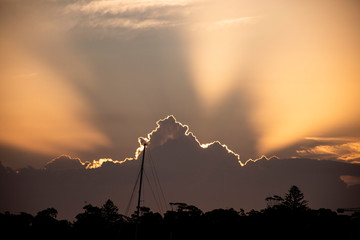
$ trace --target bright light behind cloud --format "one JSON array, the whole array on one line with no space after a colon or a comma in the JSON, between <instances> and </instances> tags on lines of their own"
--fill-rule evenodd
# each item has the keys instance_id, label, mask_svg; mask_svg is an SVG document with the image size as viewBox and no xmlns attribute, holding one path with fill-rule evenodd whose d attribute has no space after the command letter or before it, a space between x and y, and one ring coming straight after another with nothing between
<instances>
[{"instance_id":1,"label":"bright light behind cloud","mask_svg":"<svg viewBox=\"0 0 360 240\"><path fill-rule=\"evenodd\" d=\"M208 2L199 4L198 8L193 8L189 16L191 24L186 25L185 33L188 46L188 60L194 87L199 95L199 98L205 108L210 109L218 106L221 102L235 87L239 87L239 81L241 79L239 66L243 65L245 60L242 55L244 54L244 40L246 37L246 32L261 18L258 16L241 16L234 14L233 5L225 3L219 4L219 2Z\"/></svg>"},{"instance_id":2,"label":"bright light behind cloud","mask_svg":"<svg viewBox=\"0 0 360 240\"><path fill-rule=\"evenodd\" d=\"M279 149L295 142L308 135L321 135L334 128L358 121L360 96L358 93L360 89L359 75L360 71L358 67L360 62L359 53L359 33L356 29L354 16L348 17L354 13L346 6L339 4L324 6L320 4L306 7L300 4L290 9L291 13L280 18L275 22L279 26L272 26L279 31L279 35L273 35L265 40L273 42L264 54L265 58L255 79L256 83L253 90L258 103L253 115L253 120L260 134L259 145L259 151L266 152Z\"/></svg>"},{"instance_id":3,"label":"bright light behind cloud","mask_svg":"<svg viewBox=\"0 0 360 240\"><path fill-rule=\"evenodd\" d=\"M211 4L206 3L197 11L192 12L192 21L196 23L193 31L188 31L190 62L194 86L204 107L212 110L223 102L234 89L239 89L251 96L254 106L248 113L258 137L258 153L266 153L283 148L309 135L321 135L334 128L359 121L360 83L360 62L359 33L357 25L359 18L354 6L346 1L328 3L322 2L307 2L295 1L290 4L283 2L276 6L265 1L263 7L247 2L227 2L211 1Z\"/></svg>"},{"instance_id":4,"label":"bright light behind cloud","mask_svg":"<svg viewBox=\"0 0 360 240\"><path fill-rule=\"evenodd\" d=\"M193 132L191 132L189 126L177 121L173 115L170 115L165 118L158 120L156 123L157 127L149 133L148 133L146 137L139 137L138 139L139 147L136 149L134 157L129 157L122 160L114 160L107 158L96 160L91 161L93 162L84 162L84 163L79 160L82 165L86 165L86 169L92 169L100 167L106 162L110 162L118 164L121 164L127 161L137 160L142 153L145 145L149 148L152 149L156 148L164 144L170 140L178 139L185 136L190 138L189 141L195 141L200 148L206 149L214 145L218 145L222 147L229 154L234 156L238 160L239 166L244 167L249 163L253 163L260 160L264 160L279 159L275 155L269 158L264 155L257 159L250 159L243 161L240 160L240 155L230 149L227 145L222 143L218 141L214 141L210 143L201 144ZM155 135L155 139L153 138Z\"/></svg>"},{"instance_id":5,"label":"bright light behind cloud","mask_svg":"<svg viewBox=\"0 0 360 240\"><path fill-rule=\"evenodd\" d=\"M295 1L201 0L156 1L152 0L76 1L3 1L0 9L1 45L0 141L10 145L40 152L57 154L68 153L72 150L83 150L110 144L102 130L124 149L132 149L128 138L134 137L132 132L164 114L173 113L189 119L199 133L199 139L214 139L226 142L239 153L249 155L273 154L309 136L335 136L332 132L342 132L341 127L348 125L357 126L360 121L360 80L360 57L359 4L355 1ZM238 144L247 140L250 144ZM208 121L204 125L199 119ZM134 121L135 116L142 121Z\"/></svg>"},{"instance_id":6,"label":"bright light behind cloud","mask_svg":"<svg viewBox=\"0 0 360 240\"><path fill-rule=\"evenodd\" d=\"M264 154L284 148L310 135L319 136L337 127L358 121L360 113L356 104L360 101L359 91L360 87L359 77L360 52L358 44L360 39L356 24L358 17L355 4L347 1L335 1L330 4L324 1L305 3L301 1L288 2L284 1L255 3L251 1L112 1L78 2L67 6L67 11L85 16L86 22L81 23L93 27L103 27L138 30L152 29L161 27L176 28L182 33L184 38L186 59L188 65L191 81L204 112L210 113L216 111L231 95L245 93L249 101L250 109L244 109L257 135L257 155Z\"/></svg>"},{"instance_id":7,"label":"bright light behind cloud","mask_svg":"<svg viewBox=\"0 0 360 240\"><path fill-rule=\"evenodd\" d=\"M3 36L0 41L0 48L2 56L0 60L0 140L1 144L40 153L53 155L57 154L70 153L81 150L89 151L98 146L106 146L110 144L109 139L96 128L91 117L91 107L85 97L75 86L81 85L84 78L87 82L86 87L91 88L91 78L88 70L81 62L81 58L75 56L71 50L70 45L65 36L70 23L61 18L50 7L47 12L34 13L26 3L12 6L9 2L8 13L3 15L0 24ZM12 13L17 13L18 18L14 18ZM42 3L34 2L35 6Z\"/></svg>"},{"instance_id":8,"label":"bright light behind cloud","mask_svg":"<svg viewBox=\"0 0 360 240\"><path fill-rule=\"evenodd\" d=\"M207 23L200 28L202 29L195 29L191 34L189 44L189 62L195 89L198 93L201 100L205 108L210 108L218 105L234 87L237 87L238 73L238 66L241 59L239 56L238 41L238 35L232 32L238 30L236 25L241 24L247 24L250 20L247 17L234 20L230 19Z\"/></svg>"},{"instance_id":9,"label":"bright light behind cloud","mask_svg":"<svg viewBox=\"0 0 360 240\"><path fill-rule=\"evenodd\" d=\"M99 145L105 145L109 144L108 140L97 130L91 124L91 122L84 116L90 110L88 105L76 91L71 86L67 84L65 79L58 73L45 64L40 62L37 59L27 56L24 52L18 53L13 46L12 51L8 56L6 64L1 66L1 79L2 77L0 104L1 108L0 117L0 142L24 149L42 153L53 154L59 154L76 150L89 150L93 147Z\"/></svg>"}]
</instances>

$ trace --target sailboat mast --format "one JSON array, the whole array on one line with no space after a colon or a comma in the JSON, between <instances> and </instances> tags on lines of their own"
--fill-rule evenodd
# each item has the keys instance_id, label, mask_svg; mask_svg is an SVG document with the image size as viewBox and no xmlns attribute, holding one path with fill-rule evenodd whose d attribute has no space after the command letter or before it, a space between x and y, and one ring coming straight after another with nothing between
<instances>
[{"instance_id":1,"label":"sailboat mast","mask_svg":"<svg viewBox=\"0 0 360 240\"><path fill-rule=\"evenodd\" d=\"M144 165L145 153L146 147L146 143L144 143L144 147L142 159L140 174L140 176L139 191L138 196L137 211L136 216L137 214L137 219L139 219L140 213L140 207L141 197L142 183L143 177Z\"/></svg>"}]
</instances>

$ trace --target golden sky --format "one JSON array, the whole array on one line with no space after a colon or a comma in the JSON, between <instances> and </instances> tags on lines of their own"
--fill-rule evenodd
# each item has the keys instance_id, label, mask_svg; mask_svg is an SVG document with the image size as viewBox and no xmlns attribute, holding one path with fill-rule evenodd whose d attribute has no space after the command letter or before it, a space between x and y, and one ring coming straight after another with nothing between
<instances>
[{"instance_id":1,"label":"golden sky","mask_svg":"<svg viewBox=\"0 0 360 240\"><path fill-rule=\"evenodd\" d=\"M202 143L219 140L244 158L256 158L264 154L277 154L283 157L318 155L320 150L337 148L336 154L329 155L339 160L346 160L340 153L345 148L359 157L360 113L360 28L360 4L356 1L345 0L323 1L207 1L203 0L145 1L92 1L0 0L0 52L0 137L1 151L6 152L8 148L55 157L60 154L71 154L88 160L103 158L123 159L132 155L137 146L137 138L151 132L156 121L171 114L187 125ZM322 140L335 137L336 142ZM342 141L351 137L351 141Z\"/></svg>"}]
</instances>

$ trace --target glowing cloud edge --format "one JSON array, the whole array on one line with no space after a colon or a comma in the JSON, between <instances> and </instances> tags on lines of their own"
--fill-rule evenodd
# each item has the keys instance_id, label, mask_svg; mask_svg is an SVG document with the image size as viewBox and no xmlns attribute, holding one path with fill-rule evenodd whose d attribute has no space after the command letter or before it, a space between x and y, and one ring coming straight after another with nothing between
<instances>
[{"instance_id":1,"label":"glowing cloud edge","mask_svg":"<svg viewBox=\"0 0 360 240\"><path fill-rule=\"evenodd\" d=\"M243 163L240 159L240 155L232 150L226 145L217 140L209 143L202 144L197 138L194 133L189 130L189 126L180 122L172 115L168 115L166 118L161 119L156 122L156 128L149 133L148 133L146 137L139 137L138 139L139 147L136 149L134 157L126 158L123 160L113 160L110 158L101 158L98 160L93 160L92 163L87 161L85 163L81 162L82 165L86 165L86 169L94 169L102 166L102 164L106 162L110 162L118 164L121 164L127 161L137 160L141 153L144 149L144 142L150 143L151 137L155 132L157 132L160 127L160 122L165 121L172 117L177 125L178 124L186 129L185 136L191 135L195 140L201 148L205 149L209 147L214 144L218 144L222 147L225 148L228 153L236 157L240 166L242 167L246 166L247 163L252 162L256 162L262 159L270 160L276 158L274 159L279 159L277 156L267 157L263 154L260 158L254 159L248 159Z\"/></svg>"}]
</instances>

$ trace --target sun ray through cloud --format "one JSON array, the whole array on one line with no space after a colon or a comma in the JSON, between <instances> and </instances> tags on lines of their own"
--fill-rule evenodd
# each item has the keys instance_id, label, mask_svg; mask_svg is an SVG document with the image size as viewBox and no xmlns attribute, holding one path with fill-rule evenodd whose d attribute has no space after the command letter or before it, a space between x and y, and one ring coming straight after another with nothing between
<instances>
[{"instance_id":1,"label":"sun ray through cloud","mask_svg":"<svg viewBox=\"0 0 360 240\"><path fill-rule=\"evenodd\" d=\"M124 160L114 160L110 158L102 158L98 160L94 160L87 165L85 169L92 169L96 168L101 167L103 163L108 162L116 163L117 164L121 164L127 161L136 160L140 156L144 149L144 143L151 146L151 139L154 134L160 129L160 124L165 121L171 118L175 121L175 123L186 129L185 132L185 136L191 136L197 143L200 148L206 149L210 147L215 144L219 145L223 148L230 154L237 158L240 167L245 167L248 163L252 162L254 163L260 160L265 160L278 159L278 156L267 157L263 154L260 158L254 159L249 159L243 162L240 159L240 155L232 150L226 145L217 140L209 143L201 143L193 132L191 132L189 126L178 121L176 119L173 115L169 115L162 119L161 119L156 122L156 128L146 135L146 137L139 137L138 140L139 146L135 152L134 157L125 158Z\"/></svg>"}]
</instances>

